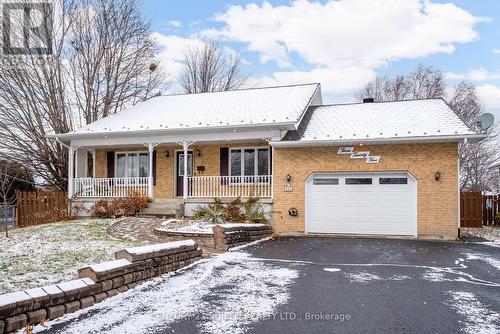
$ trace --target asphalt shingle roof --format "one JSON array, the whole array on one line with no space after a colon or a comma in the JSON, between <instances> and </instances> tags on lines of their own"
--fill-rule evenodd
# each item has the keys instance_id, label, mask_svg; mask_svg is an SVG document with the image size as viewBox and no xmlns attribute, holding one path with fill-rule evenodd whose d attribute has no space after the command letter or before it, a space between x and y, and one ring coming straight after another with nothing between
<instances>
[{"instance_id":1,"label":"asphalt shingle roof","mask_svg":"<svg viewBox=\"0 0 500 334\"><path fill-rule=\"evenodd\" d=\"M208 93L172 95L155 97L140 103L123 112L109 116L74 131L69 135L82 134L177 129L212 128L269 125L282 123L297 124L314 96L315 92L319 89L319 84L305 84L300 85L260 88Z\"/></svg>"},{"instance_id":2,"label":"asphalt shingle roof","mask_svg":"<svg viewBox=\"0 0 500 334\"><path fill-rule=\"evenodd\" d=\"M429 99L425 100L416 100L384 102L330 105L310 107L304 118L307 124L302 124L297 131L289 131L283 140L288 141L313 141L344 140L348 141L378 139L391 139L408 137L423 137L469 135L475 134L442 99Z\"/></svg>"}]
</instances>

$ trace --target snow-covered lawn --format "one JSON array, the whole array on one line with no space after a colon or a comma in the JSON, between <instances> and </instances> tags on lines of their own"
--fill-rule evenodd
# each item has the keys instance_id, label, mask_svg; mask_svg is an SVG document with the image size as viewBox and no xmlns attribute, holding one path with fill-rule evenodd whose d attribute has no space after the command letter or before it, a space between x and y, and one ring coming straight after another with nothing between
<instances>
[{"instance_id":1,"label":"snow-covered lawn","mask_svg":"<svg viewBox=\"0 0 500 334\"><path fill-rule=\"evenodd\" d=\"M116 220L94 219L54 223L24 228L14 229L9 232L10 237L6 238L4 234L0 234L0 294L17 290L61 282L63 280L77 278L77 269L86 265L114 259L114 252L127 247L141 245L141 243L113 238L106 233L106 229L113 224Z\"/></svg>"}]
</instances>

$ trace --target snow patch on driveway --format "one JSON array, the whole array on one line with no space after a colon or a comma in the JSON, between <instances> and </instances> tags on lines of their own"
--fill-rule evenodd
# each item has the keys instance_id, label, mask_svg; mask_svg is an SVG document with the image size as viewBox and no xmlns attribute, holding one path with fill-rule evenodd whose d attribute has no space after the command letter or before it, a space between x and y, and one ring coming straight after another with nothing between
<instances>
[{"instance_id":1,"label":"snow patch on driveway","mask_svg":"<svg viewBox=\"0 0 500 334\"><path fill-rule=\"evenodd\" d=\"M215 333L243 333L254 322L258 321L260 316L268 316L274 312L278 306L287 303L289 296L289 286L298 276L298 271L279 265L254 260L247 252L228 252L209 259L203 260L181 273L165 276L106 301L78 314L70 316L71 322L60 329L58 333L143 333L163 331L176 321L194 320L194 324L200 332Z\"/></svg>"},{"instance_id":2,"label":"snow patch on driveway","mask_svg":"<svg viewBox=\"0 0 500 334\"><path fill-rule=\"evenodd\" d=\"M344 274L351 282L360 283L368 283L374 281L382 280L383 278L377 275L365 272L359 272L357 273L344 273Z\"/></svg>"},{"instance_id":3,"label":"snow patch on driveway","mask_svg":"<svg viewBox=\"0 0 500 334\"><path fill-rule=\"evenodd\" d=\"M451 297L446 303L450 306L465 320L460 322L464 324L463 332L467 333L482 334L495 334L500 332L500 314L487 308L487 306L480 302L475 295L469 292L459 291L448 291L447 294Z\"/></svg>"},{"instance_id":4,"label":"snow patch on driveway","mask_svg":"<svg viewBox=\"0 0 500 334\"><path fill-rule=\"evenodd\" d=\"M464 253L464 255L466 255L467 260L479 260L485 262L494 267L497 269L500 269L500 260L498 260L494 258L484 254L474 253Z\"/></svg>"},{"instance_id":5,"label":"snow patch on driveway","mask_svg":"<svg viewBox=\"0 0 500 334\"><path fill-rule=\"evenodd\" d=\"M444 273L440 271L434 270L428 270L426 271L425 271L423 275L422 274L423 279L434 282L443 282L447 280Z\"/></svg>"}]
</instances>

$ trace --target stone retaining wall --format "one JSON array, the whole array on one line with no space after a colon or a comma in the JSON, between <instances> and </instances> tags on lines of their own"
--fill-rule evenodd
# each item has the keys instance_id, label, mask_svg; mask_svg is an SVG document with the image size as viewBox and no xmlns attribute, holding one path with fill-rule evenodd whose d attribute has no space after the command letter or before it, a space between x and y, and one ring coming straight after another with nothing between
<instances>
[{"instance_id":1,"label":"stone retaining wall","mask_svg":"<svg viewBox=\"0 0 500 334\"><path fill-rule=\"evenodd\" d=\"M143 282L152 278L184 267L200 259L202 251L193 239L125 249L115 253L115 260L92 265L78 270L80 279L64 282L59 284L9 293L0 296L0 333L9 333L23 328L28 325L34 325L46 320L51 320L87 307L132 288Z\"/></svg>"},{"instance_id":2,"label":"stone retaining wall","mask_svg":"<svg viewBox=\"0 0 500 334\"><path fill-rule=\"evenodd\" d=\"M187 238L196 241L200 247L204 248L204 250L211 249L215 249L214 243L214 239L213 234L209 234L189 232L177 232L162 228L155 228L153 233L164 238L177 240L181 238Z\"/></svg>"},{"instance_id":3,"label":"stone retaining wall","mask_svg":"<svg viewBox=\"0 0 500 334\"><path fill-rule=\"evenodd\" d=\"M225 224L224 226L218 225L214 226L213 229L215 248L221 250L228 250L229 248L238 246L250 242L268 237L272 235L272 230L271 226L262 224Z\"/></svg>"}]
</instances>

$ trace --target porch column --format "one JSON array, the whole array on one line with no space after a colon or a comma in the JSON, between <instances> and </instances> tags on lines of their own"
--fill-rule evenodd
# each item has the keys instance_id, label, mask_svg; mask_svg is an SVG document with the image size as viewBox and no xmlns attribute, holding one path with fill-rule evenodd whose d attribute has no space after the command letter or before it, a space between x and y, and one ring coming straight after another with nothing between
<instances>
[{"instance_id":1,"label":"porch column","mask_svg":"<svg viewBox=\"0 0 500 334\"><path fill-rule=\"evenodd\" d=\"M183 182L183 199L187 199L188 195L188 151L189 143L185 141L184 143L183 141L183 149L184 153L183 157L184 157L183 161L184 165Z\"/></svg>"},{"instance_id":2,"label":"porch column","mask_svg":"<svg viewBox=\"0 0 500 334\"><path fill-rule=\"evenodd\" d=\"M91 149L90 151L92 158L92 177L95 178L96 176L96 151L95 149Z\"/></svg>"},{"instance_id":3,"label":"porch column","mask_svg":"<svg viewBox=\"0 0 500 334\"><path fill-rule=\"evenodd\" d=\"M153 198L153 154L155 145L152 143L150 143L147 145L149 153L148 155L149 159L148 180L148 197Z\"/></svg>"},{"instance_id":4,"label":"porch column","mask_svg":"<svg viewBox=\"0 0 500 334\"><path fill-rule=\"evenodd\" d=\"M73 181L74 161L74 153L76 148L73 146L69 146L68 153L68 197L72 199L73 191Z\"/></svg>"}]
</instances>

